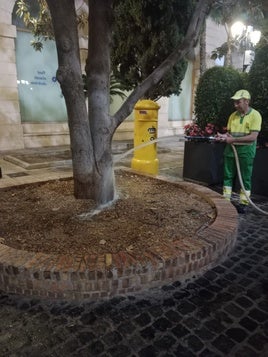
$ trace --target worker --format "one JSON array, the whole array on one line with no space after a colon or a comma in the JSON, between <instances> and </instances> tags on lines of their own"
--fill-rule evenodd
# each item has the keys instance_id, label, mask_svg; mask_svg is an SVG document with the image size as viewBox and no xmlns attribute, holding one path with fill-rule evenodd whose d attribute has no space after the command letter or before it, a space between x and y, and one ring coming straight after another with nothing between
<instances>
[{"instance_id":1,"label":"worker","mask_svg":"<svg viewBox=\"0 0 268 357\"><path fill-rule=\"evenodd\" d=\"M261 129L262 118L260 113L256 110L250 107L250 94L247 90L241 89L234 94L231 98L234 103L235 111L229 116L227 127L227 134L216 134L216 140L226 142L226 146L224 152L224 172L223 195L227 200L231 200L233 186L237 171L234 153L231 144L235 146L239 160L241 175L246 192L249 198L251 191L251 181L253 168L253 164L256 153L256 144L258 135ZM236 208L239 213L245 213L248 205L248 199L241 188L240 193L239 205Z\"/></svg>"}]
</instances>

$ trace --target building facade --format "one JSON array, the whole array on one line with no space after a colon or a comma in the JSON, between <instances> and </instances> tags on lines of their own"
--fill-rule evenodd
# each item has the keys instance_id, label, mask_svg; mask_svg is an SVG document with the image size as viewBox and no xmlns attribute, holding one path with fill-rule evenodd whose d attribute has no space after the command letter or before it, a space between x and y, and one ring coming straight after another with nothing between
<instances>
[{"instance_id":1,"label":"building facade","mask_svg":"<svg viewBox=\"0 0 268 357\"><path fill-rule=\"evenodd\" d=\"M3 0L0 4L0 150L11 149L20 149L24 147L23 132L23 128L21 123L18 91L15 47L16 27L12 25L12 12L14 7L15 1Z\"/></svg>"}]
</instances>

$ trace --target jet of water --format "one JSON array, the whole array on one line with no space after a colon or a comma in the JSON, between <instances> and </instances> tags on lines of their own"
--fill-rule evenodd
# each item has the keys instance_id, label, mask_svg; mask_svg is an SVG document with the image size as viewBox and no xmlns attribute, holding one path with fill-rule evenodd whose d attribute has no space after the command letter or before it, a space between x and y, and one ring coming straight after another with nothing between
<instances>
[{"instance_id":1,"label":"jet of water","mask_svg":"<svg viewBox=\"0 0 268 357\"><path fill-rule=\"evenodd\" d=\"M186 141L183 139L185 138L180 135L174 135L170 136L167 136L158 138L141 144L132 148L121 154L116 156L114 159L114 163L116 163L120 161L124 158L132 153L137 150L145 147L156 143L158 142L165 141L168 139L169 141L171 140L175 140L179 142L182 141Z\"/></svg>"}]
</instances>

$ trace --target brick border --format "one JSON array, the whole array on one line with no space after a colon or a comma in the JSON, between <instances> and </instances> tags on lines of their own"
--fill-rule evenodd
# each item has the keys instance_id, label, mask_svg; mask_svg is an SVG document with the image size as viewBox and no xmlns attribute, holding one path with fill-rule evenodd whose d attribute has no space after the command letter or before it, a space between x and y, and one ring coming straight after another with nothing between
<instances>
[{"instance_id":1,"label":"brick border","mask_svg":"<svg viewBox=\"0 0 268 357\"><path fill-rule=\"evenodd\" d=\"M154 248L140 253L139 259L126 252L120 252L116 254L88 255L83 257L62 255L52 255L19 250L0 244L0 289L8 293L13 293L28 296L36 296L44 298L75 300L107 298L116 295L130 293L166 284L178 280L182 281L195 275L201 274L225 258L234 246L237 238L238 216L235 208L220 195L206 187L187 182L175 183L162 177L157 177L156 179L170 182L187 191L199 195L215 207L217 216L212 224L199 232L191 239L181 240L163 244L160 249Z\"/></svg>"}]
</instances>

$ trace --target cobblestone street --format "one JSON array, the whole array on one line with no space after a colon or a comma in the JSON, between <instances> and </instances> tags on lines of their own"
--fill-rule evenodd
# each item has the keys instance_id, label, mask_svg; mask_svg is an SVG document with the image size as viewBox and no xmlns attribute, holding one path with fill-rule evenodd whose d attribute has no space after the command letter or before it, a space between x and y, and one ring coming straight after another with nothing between
<instances>
[{"instance_id":1,"label":"cobblestone street","mask_svg":"<svg viewBox=\"0 0 268 357\"><path fill-rule=\"evenodd\" d=\"M114 356L118 357L135 356L145 357L156 356L205 356L235 356L239 357L268 356L268 219L251 209L247 215L240 215L238 242L232 254L220 265L208 271L204 275L191 280L183 284L175 283L135 295L114 297L110 300L92 303L42 302L38 300L8 296L2 293L0 299L0 356L40 356ZM267 202L261 205L262 209L268 210Z\"/></svg>"}]
</instances>

